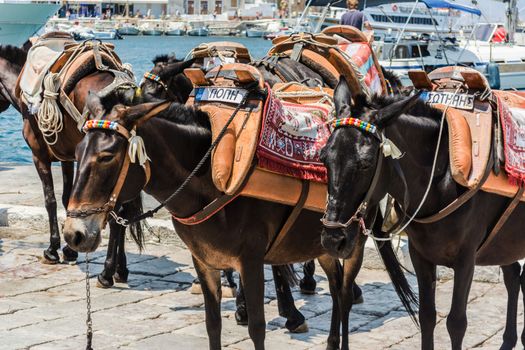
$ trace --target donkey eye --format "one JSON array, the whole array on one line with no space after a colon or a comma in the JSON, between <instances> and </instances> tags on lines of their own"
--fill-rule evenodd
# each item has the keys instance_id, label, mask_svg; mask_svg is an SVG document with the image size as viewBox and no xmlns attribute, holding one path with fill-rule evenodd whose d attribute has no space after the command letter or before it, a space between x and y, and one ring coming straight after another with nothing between
<instances>
[{"instance_id":1,"label":"donkey eye","mask_svg":"<svg viewBox=\"0 0 525 350\"><path fill-rule=\"evenodd\" d=\"M110 162L114 159L114 155L105 153L102 153L97 157L97 161L100 163L106 163Z\"/></svg>"}]
</instances>

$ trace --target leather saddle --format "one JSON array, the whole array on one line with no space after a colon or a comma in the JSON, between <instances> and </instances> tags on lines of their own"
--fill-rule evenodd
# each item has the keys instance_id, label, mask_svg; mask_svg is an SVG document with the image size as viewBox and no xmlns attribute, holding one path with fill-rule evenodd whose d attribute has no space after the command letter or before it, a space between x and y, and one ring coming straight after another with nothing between
<instances>
[{"instance_id":1,"label":"leather saddle","mask_svg":"<svg viewBox=\"0 0 525 350\"><path fill-rule=\"evenodd\" d=\"M502 138L494 136L498 132L494 125L498 122L499 101L495 98L491 98L490 89L487 79L480 73L472 68L464 67L444 67L435 70L427 75L424 71L409 71L409 76L416 88L438 93L434 95L423 94L433 106L445 112L449 136L449 145L450 165L453 178L457 183L470 189L477 187L483 179L489 165L491 153L496 154L498 145L495 140ZM510 184L504 170L499 168L497 163L481 186L481 190L509 197L514 197L518 190L518 186ZM505 91L491 91L494 95L499 96L501 101L509 106L525 107L525 94ZM457 94L456 101L467 99L472 99L473 109L455 105L453 94Z\"/></svg>"},{"instance_id":2,"label":"leather saddle","mask_svg":"<svg viewBox=\"0 0 525 350\"><path fill-rule=\"evenodd\" d=\"M362 32L351 26L332 26L319 34L301 33L277 37L272 41L273 47L268 51L267 56L259 63L276 67L276 62L279 58L286 57L304 64L320 75L330 88L335 88L341 75L345 76L353 93L358 94L368 90L363 72L350 56L340 49L338 45L342 38L350 43L357 43L369 47L369 54L372 58L372 63L377 70L381 84L381 94L387 90L381 68L367 38ZM286 76L281 76L282 81L290 81ZM274 70L279 75L283 75L278 68Z\"/></svg>"},{"instance_id":3,"label":"leather saddle","mask_svg":"<svg viewBox=\"0 0 525 350\"><path fill-rule=\"evenodd\" d=\"M303 185L301 180L267 171L258 167L254 166L254 159L262 123L263 113L264 96L256 96L248 99L244 107L240 108L226 132L214 151L211 160L212 178L217 189L228 195L241 195L289 205L296 205L303 191ZM264 91L265 83L260 73L254 66L238 63L217 66L207 73L197 68L190 68L185 70L185 74L194 83L194 89L186 105L194 105L209 114L212 132L212 140L216 139L218 135L239 105L241 99L238 94L244 95L247 90L255 87L260 91ZM312 182L304 207L312 210L323 211L325 207L326 193L326 184Z\"/></svg>"},{"instance_id":4,"label":"leather saddle","mask_svg":"<svg viewBox=\"0 0 525 350\"><path fill-rule=\"evenodd\" d=\"M222 41L224 42L219 42L203 43L192 50L189 56L192 58L196 59L196 65L199 67L204 67L204 70L209 70L219 65L229 63L243 63L247 64L251 62L252 59L248 49L242 44L235 42Z\"/></svg>"}]
</instances>

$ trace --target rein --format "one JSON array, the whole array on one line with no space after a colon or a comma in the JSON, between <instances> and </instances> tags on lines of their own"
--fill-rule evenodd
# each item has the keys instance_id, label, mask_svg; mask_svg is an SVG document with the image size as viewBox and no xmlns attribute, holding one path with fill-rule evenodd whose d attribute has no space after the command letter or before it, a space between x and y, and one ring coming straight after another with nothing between
<instances>
[{"instance_id":1,"label":"rein","mask_svg":"<svg viewBox=\"0 0 525 350\"><path fill-rule=\"evenodd\" d=\"M143 79L149 80L160 85L164 89L166 93L168 98L172 101L175 101L183 103L185 101L183 101L170 91L169 86L170 83L173 78L174 77L170 77L169 81L166 83L163 81L159 75L152 73L148 71L144 73L143 77L145 78Z\"/></svg>"}]
</instances>

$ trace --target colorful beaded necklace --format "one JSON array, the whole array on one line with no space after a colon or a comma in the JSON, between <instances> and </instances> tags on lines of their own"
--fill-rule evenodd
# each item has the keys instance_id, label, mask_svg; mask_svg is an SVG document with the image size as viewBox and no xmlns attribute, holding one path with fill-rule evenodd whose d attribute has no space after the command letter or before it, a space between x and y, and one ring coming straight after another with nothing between
<instances>
[{"instance_id":1,"label":"colorful beaded necklace","mask_svg":"<svg viewBox=\"0 0 525 350\"><path fill-rule=\"evenodd\" d=\"M86 132L91 129L102 129L113 130L117 131L118 129L119 124L117 122L106 120L87 120L83 127L84 132Z\"/></svg>"},{"instance_id":2,"label":"colorful beaded necklace","mask_svg":"<svg viewBox=\"0 0 525 350\"><path fill-rule=\"evenodd\" d=\"M367 132L374 133L377 131L377 127L374 125L356 118L348 117L350 118L344 118L336 119L336 120L332 122L332 127L335 129L339 127L346 126L352 126L360 129Z\"/></svg>"}]
</instances>

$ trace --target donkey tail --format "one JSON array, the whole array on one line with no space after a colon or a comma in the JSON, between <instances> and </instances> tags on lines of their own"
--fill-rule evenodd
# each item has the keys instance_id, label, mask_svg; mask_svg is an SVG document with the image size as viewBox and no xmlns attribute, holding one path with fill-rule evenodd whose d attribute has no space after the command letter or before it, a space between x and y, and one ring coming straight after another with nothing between
<instances>
[{"instance_id":1,"label":"donkey tail","mask_svg":"<svg viewBox=\"0 0 525 350\"><path fill-rule=\"evenodd\" d=\"M126 214L126 218L131 219L140 216L143 212L142 196L138 195L136 198L131 201L124 204L124 209ZM135 242L139 248L140 253L144 248L145 240L144 233L144 229L143 225L141 221L130 224L130 233L132 238Z\"/></svg>"},{"instance_id":2,"label":"donkey tail","mask_svg":"<svg viewBox=\"0 0 525 350\"><path fill-rule=\"evenodd\" d=\"M299 279L296 273L292 264L287 264L289 265L282 265L274 266L277 268L278 272L281 276L288 284L291 287L298 285L299 281Z\"/></svg>"},{"instance_id":3,"label":"donkey tail","mask_svg":"<svg viewBox=\"0 0 525 350\"><path fill-rule=\"evenodd\" d=\"M402 304L416 325L419 326L418 320L416 316L417 310L419 307L419 301L417 296L412 289L403 271L403 269L394 251L391 240L376 242L377 247L388 274L396 292ZM374 233L379 233L382 237L382 220L376 220L374 227ZM382 217L379 212L378 218Z\"/></svg>"}]
</instances>

